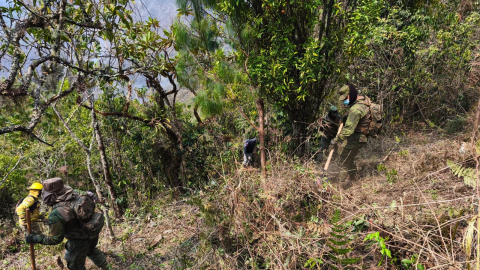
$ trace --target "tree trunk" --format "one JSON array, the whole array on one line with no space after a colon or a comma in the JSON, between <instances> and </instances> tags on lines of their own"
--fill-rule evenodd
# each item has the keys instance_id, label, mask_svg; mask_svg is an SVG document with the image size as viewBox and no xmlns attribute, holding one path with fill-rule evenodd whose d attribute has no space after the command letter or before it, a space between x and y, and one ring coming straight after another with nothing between
<instances>
[{"instance_id":1,"label":"tree trunk","mask_svg":"<svg viewBox=\"0 0 480 270\"><path fill-rule=\"evenodd\" d=\"M100 186L94 177L92 168L91 163L91 151L93 144L95 135L95 131L93 132L91 142L88 149L85 144L81 141L69 127L67 123L60 114L56 108L54 103L52 107L54 111L59 118L70 135L84 151L86 155L87 159L87 167L90 178L95 188L98 197L100 201L104 201ZM109 218L108 210L105 205L101 207L105 217L105 221L109 232L110 237L114 238L114 233L111 226L110 216ZM92 126L94 125L93 116L92 116ZM92 108L92 114L95 113Z\"/></svg>"},{"instance_id":2,"label":"tree trunk","mask_svg":"<svg viewBox=\"0 0 480 270\"><path fill-rule=\"evenodd\" d=\"M115 213L116 218L120 218L123 214L122 210L117 201L117 196L113 184L107 158L106 157L105 149L101 133L99 127L95 112L92 113L93 123L93 127L97 141L98 147L100 154L100 158L102 163L102 167L104 172L105 183L112 201L112 205ZM91 102L92 109L94 107L93 101Z\"/></svg>"},{"instance_id":3,"label":"tree trunk","mask_svg":"<svg viewBox=\"0 0 480 270\"><path fill-rule=\"evenodd\" d=\"M258 128L260 144L260 156L261 166L262 176L265 180L266 176L266 166L265 145L265 140L264 113L264 103L263 98L258 98L256 104L259 115L258 119L259 123L259 128Z\"/></svg>"},{"instance_id":4,"label":"tree trunk","mask_svg":"<svg viewBox=\"0 0 480 270\"><path fill-rule=\"evenodd\" d=\"M195 104L193 111L195 117L197 121L198 126L199 125L202 125L203 123L198 113L198 104Z\"/></svg>"},{"instance_id":5,"label":"tree trunk","mask_svg":"<svg viewBox=\"0 0 480 270\"><path fill-rule=\"evenodd\" d=\"M95 135L93 135L89 150L91 150L86 152L87 158L87 167L89 175L93 184L94 184L97 196L100 201L103 202L105 201L101 192L101 188L100 186L94 177L93 172L91 166L91 151ZM110 218L107 207L106 206L102 204L101 208L104 214L105 220L110 237L114 238L115 237L111 224Z\"/></svg>"},{"instance_id":6,"label":"tree trunk","mask_svg":"<svg viewBox=\"0 0 480 270\"><path fill-rule=\"evenodd\" d=\"M160 145L159 151L162 161L162 165L165 175L169 182L170 187L175 188L179 188L180 192L184 192L186 185L186 166L184 158L184 153L182 138L180 133L177 128L178 128L178 123L175 121L173 121L171 127L165 127L168 139L169 140L165 142L169 145Z\"/></svg>"}]
</instances>

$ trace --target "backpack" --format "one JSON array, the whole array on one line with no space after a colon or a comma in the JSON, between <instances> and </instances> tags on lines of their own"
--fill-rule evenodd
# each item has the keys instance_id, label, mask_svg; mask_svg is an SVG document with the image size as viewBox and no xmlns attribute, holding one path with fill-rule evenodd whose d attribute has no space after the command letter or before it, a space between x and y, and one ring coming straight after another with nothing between
<instances>
[{"instance_id":1,"label":"backpack","mask_svg":"<svg viewBox=\"0 0 480 270\"><path fill-rule=\"evenodd\" d=\"M371 102L370 107L369 105L370 116L371 120L368 129L368 134L366 135L373 137L378 137L378 136L382 130L383 126L383 108L381 105Z\"/></svg>"},{"instance_id":2,"label":"backpack","mask_svg":"<svg viewBox=\"0 0 480 270\"><path fill-rule=\"evenodd\" d=\"M104 226L105 220L103 213L95 211L95 204L93 200L90 196L86 195L78 195L72 200L68 202L63 203L59 203L53 208L64 207L68 207L73 210L73 215L78 221L81 227L81 231L71 232L72 233L66 232L66 236L69 235L71 239L88 238L97 238ZM61 214L66 212L60 211Z\"/></svg>"},{"instance_id":3,"label":"backpack","mask_svg":"<svg viewBox=\"0 0 480 270\"><path fill-rule=\"evenodd\" d=\"M29 207L30 213L34 213L33 212L36 208L37 210L38 204L39 203L36 199L35 202L33 205ZM28 197L32 197L33 199L33 196L29 195L28 196L21 198L16 204L15 211L18 208L25 198L26 199Z\"/></svg>"}]
</instances>

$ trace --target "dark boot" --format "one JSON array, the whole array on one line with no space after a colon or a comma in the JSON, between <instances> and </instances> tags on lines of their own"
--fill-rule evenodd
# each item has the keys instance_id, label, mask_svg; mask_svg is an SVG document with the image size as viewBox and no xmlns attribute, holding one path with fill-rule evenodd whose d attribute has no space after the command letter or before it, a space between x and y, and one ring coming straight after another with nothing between
<instances>
[{"instance_id":1,"label":"dark boot","mask_svg":"<svg viewBox=\"0 0 480 270\"><path fill-rule=\"evenodd\" d=\"M342 188L345 190L350 189L348 188L352 187L353 183L353 181L347 180L349 181L345 181L342 185Z\"/></svg>"},{"instance_id":2,"label":"dark boot","mask_svg":"<svg viewBox=\"0 0 480 270\"><path fill-rule=\"evenodd\" d=\"M348 178L350 182L356 182L358 179L358 177L356 173L354 174L349 174Z\"/></svg>"},{"instance_id":3,"label":"dark boot","mask_svg":"<svg viewBox=\"0 0 480 270\"><path fill-rule=\"evenodd\" d=\"M353 185L358 179L357 175L355 174L348 174L348 176L347 180L343 183L342 188L346 190L353 186Z\"/></svg>"}]
</instances>

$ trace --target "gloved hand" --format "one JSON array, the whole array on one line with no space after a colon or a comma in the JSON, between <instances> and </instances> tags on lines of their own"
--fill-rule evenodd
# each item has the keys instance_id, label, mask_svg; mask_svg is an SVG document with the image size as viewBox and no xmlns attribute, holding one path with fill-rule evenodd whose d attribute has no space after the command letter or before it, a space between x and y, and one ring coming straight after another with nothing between
<instances>
[{"instance_id":1,"label":"gloved hand","mask_svg":"<svg viewBox=\"0 0 480 270\"><path fill-rule=\"evenodd\" d=\"M331 144L333 147L337 147L341 145L343 141L341 138L337 137L335 137L331 142Z\"/></svg>"},{"instance_id":2,"label":"gloved hand","mask_svg":"<svg viewBox=\"0 0 480 270\"><path fill-rule=\"evenodd\" d=\"M338 143L338 139L337 138L333 138L335 139L331 140L331 144L334 148Z\"/></svg>"},{"instance_id":3,"label":"gloved hand","mask_svg":"<svg viewBox=\"0 0 480 270\"><path fill-rule=\"evenodd\" d=\"M31 234L26 235L25 238L26 243L35 243L34 241L34 237L37 235L33 233L29 233Z\"/></svg>"}]
</instances>

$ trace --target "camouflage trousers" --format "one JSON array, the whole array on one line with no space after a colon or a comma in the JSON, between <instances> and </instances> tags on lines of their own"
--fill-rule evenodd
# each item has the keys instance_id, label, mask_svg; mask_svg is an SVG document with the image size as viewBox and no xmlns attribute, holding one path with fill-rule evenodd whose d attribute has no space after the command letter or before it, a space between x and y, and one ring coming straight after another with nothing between
<instances>
[{"instance_id":1,"label":"camouflage trousers","mask_svg":"<svg viewBox=\"0 0 480 270\"><path fill-rule=\"evenodd\" d=\"M360 149L364 147L367 143L367 137L360 133L355 133L348 137L347 142L339 157L338 162L341 169L339 177L340 181L346 180L347 176L351 177L355 177L357 171L357 167L355 163L355 158L358 154Z\"/></svg>"},{"instance_id":2,"label":"camouflage trousers","mask_svg":"<svg viewBox=\"0 0 480 270\"><path fill-rule=\"evenodd\" d=\"M335 137L327 136L322 136L321 139L320 144L320 148L316 158L318 162L322 162L328 155L328 150L330 146L331 142L334 138Z\"/></svg>"},{"instance_id":3,"label":"camouflage trousers","mask_svg":"<svg viewBox=\"0 0 480 270\"><path fill-rule=\"evenodd\" d=\"M68 240L65 245L66 251L65 255L65 259L67 263L68 269L73 270L86 270L85 265L86 259L87 257L98 267L106 266L107 261L105 256L103 252L96 247L98 243L98 236L97 238L91 239Z\"/></svg>"},{"instance_id":4,"label":"camouflage trousers","mask_svg":"<svg viewBox=\"0 0 480 270\"><path fill-rule=\"evenodd\" d=\"M243 166L252 166L253 160L253 153L244 153L244 157Z\"/></svg>"}]
</instances>

